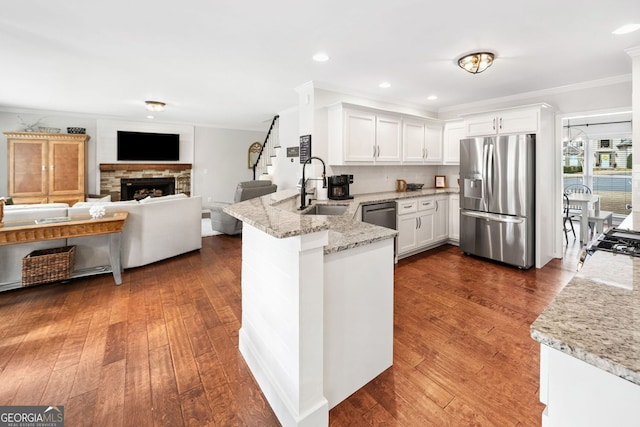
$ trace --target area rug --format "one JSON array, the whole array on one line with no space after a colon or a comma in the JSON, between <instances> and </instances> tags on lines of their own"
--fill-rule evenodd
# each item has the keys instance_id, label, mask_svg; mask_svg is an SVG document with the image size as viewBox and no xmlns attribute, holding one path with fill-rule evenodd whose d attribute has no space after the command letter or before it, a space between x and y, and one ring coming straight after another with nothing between
<instances>
[{"instance_id":1,"label":"area rug","mask_svg":"<svg viewBox=\"0 0 640 427\"><path fill-rule=\"evenodd\" d=\"M221 232L216 231L212 229L211 224L211 220L208 218L204 218L202 219L201 230L201 236L204 237L212 236L222 234Z\"/></svg>"}]
</instances>

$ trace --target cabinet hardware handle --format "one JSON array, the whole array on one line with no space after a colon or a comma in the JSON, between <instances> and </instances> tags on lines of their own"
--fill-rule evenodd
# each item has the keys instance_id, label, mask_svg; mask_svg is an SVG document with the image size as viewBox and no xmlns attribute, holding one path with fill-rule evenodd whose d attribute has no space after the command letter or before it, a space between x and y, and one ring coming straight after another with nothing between
<instances>
[{"instance_id":1,"label":"cabinet hardware handle","mask_svg":"<svg viewBox=\"0 0 640 427\"><path fill-rule=\"evenodd\" d=\"M499 120L499 128L502 129L503 127L503 121L502 116Z\"/></svg>"},{"instance_id":2,"label":"cabinet hardware handle","mask_svg":"<svg viewBox=\"0 0 640 427\"><path fill-rule=\"evenodd\" d=\"M439 207L437 199L435 203L436 203L436 211L438 211Z\"/></svg>"},{"instance_id":3,"label":"cabinet hardware handle","mask_svg":"<svg viewBox=\"0 0 640 427\"><path fill-rule=\"evenodd\" d=\"M494 118L492 123L493 130L496 130L496 119Z\"/></svg>"},{"instance_id":4,"label":"cabinet hardware handle","mask_svg":"<svg viewBox=\"0 0 640 427\"><path fill-rule=\"evenodd\" d=\"M425 148L425 159L429 158L428 157L428 148Z\"/></svg>"},{"instance_id":5,"label":"cabinet hardware handle","mask_svg":"<svg viewBox=\"0 0 640 427\"><path fill-rule=\"evenodd\" d=\"M380 155L380 146L377 146L377 156L379 159Z\"/></svg>"},{"instance_id":6,"label":"cabinet hardware handle","mask_svg":"<svg viewBox=\"0 0 640 427\"><path fill-rule=\"evenodd\" d=\"M373 149L373 157L375 160L376 156L376 147L374 144Z\"/></svg>"}]
</instances>

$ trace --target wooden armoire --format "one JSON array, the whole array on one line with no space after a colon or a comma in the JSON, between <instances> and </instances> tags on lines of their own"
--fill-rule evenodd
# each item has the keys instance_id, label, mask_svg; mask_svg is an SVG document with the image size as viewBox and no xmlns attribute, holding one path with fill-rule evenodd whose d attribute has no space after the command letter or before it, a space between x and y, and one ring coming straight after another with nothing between
<instances>
[{"instance_id":1,"label":"wooden armoire","mask_svg":"<svg viewBox=\"0 0 640 427\"><path fill-rule=\"evenodd\" d=\"M90 136L83 134L41 133L29 132L4 132L8 145L8 186L9 194L13 199L14 203L51 203L58 202L67 203L71 206L77 202L85 200L86 184L85 172L86 168L85 146Z\"/></svg>"}]
</instances>

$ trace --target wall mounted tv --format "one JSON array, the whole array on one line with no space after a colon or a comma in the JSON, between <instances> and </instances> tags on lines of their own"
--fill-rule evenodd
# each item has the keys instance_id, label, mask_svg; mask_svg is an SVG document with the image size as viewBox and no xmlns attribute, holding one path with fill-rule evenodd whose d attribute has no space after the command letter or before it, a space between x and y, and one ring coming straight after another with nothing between
<instances>
[{"instance_id":1,"label":"wall mounted tv","mask_svg":"<svg viewBox=\"0 0 640 427\"><path fill-rule=\"evenodd\" d=\"M178 161L180 149L179 138L179 134L150 133L125 131L117 131L117 161Z\"/></svg>"}]
</instances>

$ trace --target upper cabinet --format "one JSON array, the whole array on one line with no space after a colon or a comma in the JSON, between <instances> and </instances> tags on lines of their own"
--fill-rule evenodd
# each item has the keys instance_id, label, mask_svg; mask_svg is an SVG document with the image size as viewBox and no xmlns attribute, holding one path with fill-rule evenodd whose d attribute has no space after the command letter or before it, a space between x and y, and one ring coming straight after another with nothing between
<instances>
[{"instance_id":1,"label":"upper cabinet","mask_svg":"<svg viewBox=\"0 0 640 427\"><path fill-rule=\"evenodd\" d=\"M442 125L438 122L434 120L430 121L425 119L421 119L405 117L403 120L403 163L407 164L411 163L420 164L442 164Z\"/></svg>"},{"instance_id":2,"label":"upper cabinet","mask_svg":"<svg viewBox=\"0 0 640 427\"><path fill-rule=\"evenodd\" d=\"M342 164L342 162L373 163L401 162L401 143L402 121L401 117L345 108L340 111L331 111L329 121L334 123L330 125L330 140L334 138L335 146L331 148L331 140L329 158L331 164ZM339 159L340 163L335 162Z\"/></svg>"},{"instance_id":3,"label":"upper cabinet","mask_svg":"<svg viewBox=\"0 0 640 427\"><path fill-rule=\"evenodd\" d=\"M442 164L443 154L442 136L443 132L441 121L347 104L341 103L328 108L328 133L329 161L331 165L364 165L435 164Z\"/></svg>"},{"instance_id":4,"label":"upper cabinet","mask_svg":"<svg viewBox=\"0 0 640 427\"><path fill-rule=\"evenodd\" d=\"M452 165L458 165L460 156L460 140L466 138L466 133L465 122L462 120L456 120L445 123L444 127L443 148L444 153L443 158L443 164Z\"/></svg>"},{"instance_id":5,"label":"upper cabinet","mask_svg":"<svg viewBox=\"0 0 640 427\"><path fill-rule=\"evenodd\" d=\"M465 132L467 136L477 136L512 133L535 133L538 131L539 113L537 109L515 109L513 110L508 110L492 113L473 115L466 117L464 121L465 127Z\"/></svg>"}]
</instances>

